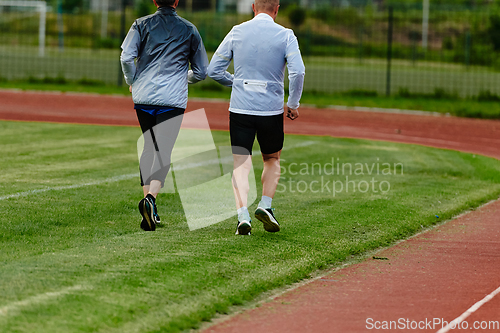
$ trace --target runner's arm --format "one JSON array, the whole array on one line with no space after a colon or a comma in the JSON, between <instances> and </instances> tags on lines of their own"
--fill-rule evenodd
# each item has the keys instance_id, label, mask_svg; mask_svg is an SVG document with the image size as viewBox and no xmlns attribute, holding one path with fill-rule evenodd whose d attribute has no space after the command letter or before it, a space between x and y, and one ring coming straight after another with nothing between
<instances>
[{"instance_id":1,"label":"runner's arm","mask_svg":"<svg viewBox=\"0 0 500 333\"><path fill-rule=\"evenodd\" d=\"M211 60L210 64L208 68L208 74L212 79L221 84L225 86L232 87L234 75L227 72L227 69L232 60L233 56L232 43L232 30L225 38L216 51Z\"/></svg>"},{"instance_id":2,"label":"runner's arm","mask_svg":"<svg viewBox=\"0 0 500 333\"><path fill-rule=\"evenodd\" d=\"M191 52L190 59L189 59L192 69L188 71L188 83L192 84L196 83L205 79L207 75L208 60L205 48L201 37L197 30L193 37L195 39L193 45L197 45Z\"/></svg>"},{"instance_id":3,"label":"runner's arm","mask_svg":"<svg viewBox=\"0 0 500 333\"><path fill-rule=\"evenodd\" d=\"M287 46L286 55L287 65L289 73L289 96L287 106L291 109L295 110L299 108L300 104L300 99L302 94L304 81L305 71L305 67L301 55L297 39L290 29Z\"/></svg>"},{"instance_id":4,"label":"runner's arm","mask_svg":"<svg viewBox=\"0 0 500 333\"><path fill-rule=\"evenodd\" d=\"M135 60L139 54L140 40L140 36L135 21L125 39L121 47L122 51L120 58L122 69L126 82L130 87L132 84L135 76L136 70Z\"/></svg>"}]
</instances>

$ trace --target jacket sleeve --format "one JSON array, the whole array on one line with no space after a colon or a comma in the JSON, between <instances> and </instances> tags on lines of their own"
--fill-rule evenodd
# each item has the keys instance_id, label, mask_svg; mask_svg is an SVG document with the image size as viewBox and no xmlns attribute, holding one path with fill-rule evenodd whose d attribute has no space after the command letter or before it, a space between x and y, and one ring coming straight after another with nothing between
<instances>
[{"instance_id":1,"label":"jacket sleeve","mask_svg":"<svg viewBox=\"0 0 500 333\"><path fill-rule=\"evenodd\" d=\"M305 67L301 55L297 38L290 29L288 38L286 54L287 65L289 73L289 96L287 106L292 109L296 109L300 106L299 102L302 94L305 74Z\"/></svg>"},{"instance_id":2,"label":"jacket sleeve","mask_svg":"<svg viewBox=\"0 0 500 333\"><path fill-rule=\"evenodd\" d=\"M232 40L233 34L232 29L230 32L224 39L214 54L211 60L210 64L208 68L208 74L210 78L221 84L225 86L232 87L234 75L227 72L227 68L228 68L233 58Z\"/></svg>"},{"instance_id":3,"label":"jacket sleeve","mask_svg":"<svg viewBox=\"0 0 500 333\"><path fill-rule=\"evenodd\" d=\"M135 76L136 70L135 60L139 54L140 40L140 34L136 22L134 22L127 35L121 47L122 51L120 58L123 73L127 84L132 85Z\"/></svg>"},{"instance_id":4,"label":"jacket sleeve","mask_svg":"<svg viewBox=\"0 0 500 333\"><path fill-rule=\"evenodd\" d=\"M202 39L197 30L195 30L194 37L193 45L190 56L189 60L191 65L191 70L188 71L188 83L193 84L203 80L207 77L208 58L206 52Z\"/></svg>"}]
</instances>

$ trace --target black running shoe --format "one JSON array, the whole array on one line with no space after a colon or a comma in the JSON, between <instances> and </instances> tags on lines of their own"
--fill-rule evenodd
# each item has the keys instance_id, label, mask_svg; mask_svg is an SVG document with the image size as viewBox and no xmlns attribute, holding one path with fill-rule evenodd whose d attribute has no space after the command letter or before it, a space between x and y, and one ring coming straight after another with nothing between
<instances>
[{"instance_id":1,"label":"black running shoe","mask_svg":"<svg viewBox=\"0 0 500 333\"><path fill-rule=\"evenodd\" d=\"M251 221L249 221L243 220L242 222L238 221L237 226L236 235L251 235L251 229L252 229L251 225Z\"/></svg>"},{"instance_id":2,"label":"black running shoe","mask_svg":"<svg viewBox=\"0 0 500 333\"><path fill-rule=\"evenodd\" d=\"M144 218L142 218L140 225L141 229L145 231L153 231L150 228L150 227L146 219Z\"/></svg>"},{"instance_id":3,"label":"black running shoe","mask_svg":"<svg viewBox=\"0 0 500 333\"><path fill-rule=\"evenodd\" d=\"M143 218L141 222L141 229L145 230L146 231L155 231L156 227L156 224L154 214L156 213L156 209L155 205L151 199L148 196L144 198L139 202L139 210Z\"/></svg>"},{"instance_id":4,"label":"black running shoe","mask_svg":"<svg viewBox=\"0 0 500 333\"><path fill-rule=\"evenodd\" d=\"M159 216L156 211L156 207L155 206L155 211L154 218L155 224L160 224L161 222L161 220Z\"/></svg>"},{"instance_id":5,"label":"black running shoe","mask_svg":"<svg viewBox=\"0 0 500 333\"><path fill-rule=\"evenodd\" d=\"M255 212L255 217L262 222L265 230L269 232L276 232L280 231L280 226L273 213L273 209L271 208L267 208L267 209L260 207L258 207Z\"/></svg>"}]
</instances>

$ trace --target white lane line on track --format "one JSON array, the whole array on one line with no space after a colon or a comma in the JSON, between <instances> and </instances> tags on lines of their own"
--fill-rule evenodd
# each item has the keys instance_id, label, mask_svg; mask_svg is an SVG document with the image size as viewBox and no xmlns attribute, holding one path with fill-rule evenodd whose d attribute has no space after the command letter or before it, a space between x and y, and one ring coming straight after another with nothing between
<instances>
[{"instance_id":1,"label":"white lane line on track","mask_svg":"<svg viewBox=\"0 0 500 333\"><path fill-rule=\"evenodd\" d=\"M90 182L81 184L69 185L65 186L51 187L16 193L4 196L0 196L0 201L9 199L22 197L34 194L42 193L50 191L59 191L63 190L76 189L84 187L99 185L106 183L116 182L131 179L139 176L138 172L132 174L127 174L109 178L103 180ZM223 159L225 161L221 161L217 160L209 160L204 162L198 163L191 163L186 165L182 165L174 169L181 170L193 168L207 165L216 164L220 162L229 162L229 160ZM309 146L318 142L314 141L305 141L295 145L289 146L283 149L290 149ZM253 151L253 154L257 154L261 151Z\"/></svg>"},{"instance_id":2,"label":"white lane line on track","mask_svg":"<svg viewBox=\"0 0 500 333\"><path fill-rule=\"evenodd\" d=\"M477 311L480 307L492 299L498 294L500 294L500 287L476 303L461 315L452 321L446 326L440 329L437 333L445 333L452 329L456 328L457 326L473 313Z\"/></svg>"},{"instance_id":3,"label":"white lane line on track","mask_svg":"<svg viewBox=\"0 0 500 333\"><path fill-rule=\"evenodd\" d=\"M44 303L53 299L64 295L69 294L75 291L86 290L92 289L92 287L79 285L74 285L76 286L68 287L56 292L49 292L30 297L24 300L15 302L2 307L0 307L0 316L6 316L13 313L18 312L20 308Z\"/></svg>"},{"instance_id":4,"label":"white lane line on track","mask_svg":"<svg viewBox=\"0 0 500 333\"><path fill-rule=\"evenodd\" d=\"M34 194L42 193L50 191L58 191L62 190L75 189L84 187L98 185L109 182L117 182L123 180L130 179L138 176L138 172L133 174L128 174L109 178L99 181L95 181L81 184L69 185L65 186L51 187L23 192L15 193L10 195L2 196L0 197L0 201L9 199L14 198L22 197Z\"/></svg>"}]
</instances>

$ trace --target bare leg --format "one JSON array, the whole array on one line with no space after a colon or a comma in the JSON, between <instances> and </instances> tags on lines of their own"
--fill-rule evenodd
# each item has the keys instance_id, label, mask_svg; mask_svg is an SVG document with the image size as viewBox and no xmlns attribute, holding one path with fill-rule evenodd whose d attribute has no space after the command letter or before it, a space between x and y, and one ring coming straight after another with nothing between
<instances>
[{"instance_id":1,"label":"bare leg","mask_svg":"<svg viewBox=\"0 0 500 333\"><path fill-rule=\"evenodd\" d=\"M146 197L149 192L150 186L151 185L144 185L143 188L144 197Z\"/></svg>"},{"instance_id":2,"label":"bare leg","mask_svg":"<svg viewBox=\"0 0 500 333\"><path fill-rule=\"evenodd\" d=\"M156 198L161 189L161 182L157 180L152 180L150 184L148 193L152 194L154 198L155 197Z\"/></svg>"},{"instance_id":3,"label":"bare leg","mask_svg":"<svg viewBox=\"0 0 500 333\"><path fill-rule=\"evenodd\" d=\"M252 165L251 155L237 155L233 154L234 166L232 182L234 194L235 196L237 209L247 206L249 187L249 182L248 178Z\"/></svg>"},{"instance_id":4,"label":"bare leg","mask_svg":"<svg viewBox=\"0 0 500 333\"><path fill-rule=\"evenodd\" d=\"M263 158L264 166L262 175L261 179L263 187L263 191L262 195L272 198L274 197L276 190L280 177L280 158L281 150L277 152L272 154L262 154Z\"/></svg>"}]
</instances>

